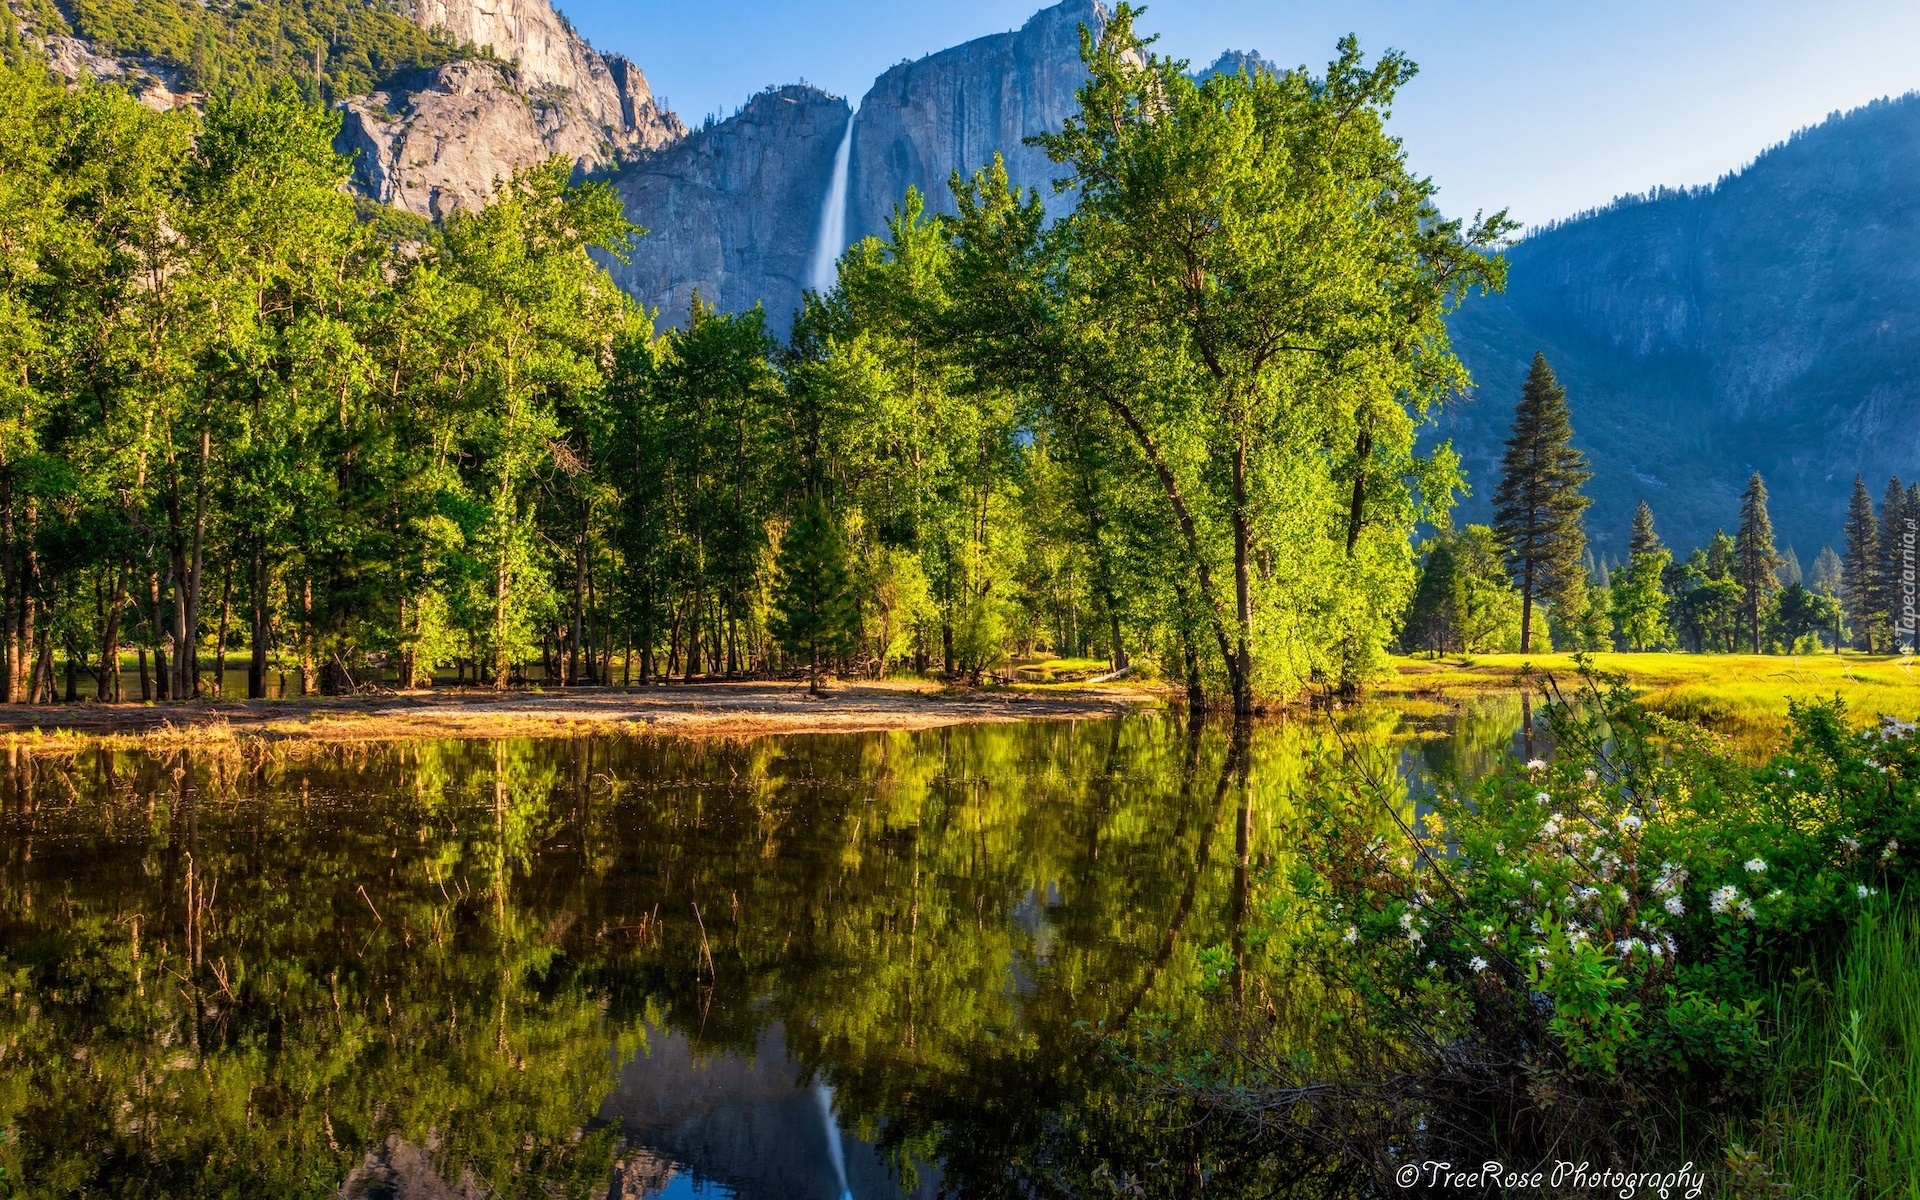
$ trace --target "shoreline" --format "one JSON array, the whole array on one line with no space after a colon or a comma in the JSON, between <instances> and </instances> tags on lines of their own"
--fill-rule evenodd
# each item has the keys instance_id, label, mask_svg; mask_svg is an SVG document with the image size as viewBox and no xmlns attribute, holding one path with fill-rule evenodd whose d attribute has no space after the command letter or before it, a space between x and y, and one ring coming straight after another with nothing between
<instances>
[{"instance_id":1,"label":"shoreline","mask_svg":"<svg viewBox=\"0 0 1920 1200\"><path fill-rule=\"evenodd\" d=\"M846 733L925 729L964 724L1108 718L1160 704L1158 693L1136 687L1089 687L1057 692L959 690L900 680L835 685L821 698L809 697L805 683L754 681L675 683L640 688L584 687L538 692L439 688L386 695L260 700L98 703L0 706L0 734L10 742L141 744L256 738L267 741L390 741L428 738L569 737L655 733L696 738L743 738L802 733Z\"/></svg>"}]
</instances>

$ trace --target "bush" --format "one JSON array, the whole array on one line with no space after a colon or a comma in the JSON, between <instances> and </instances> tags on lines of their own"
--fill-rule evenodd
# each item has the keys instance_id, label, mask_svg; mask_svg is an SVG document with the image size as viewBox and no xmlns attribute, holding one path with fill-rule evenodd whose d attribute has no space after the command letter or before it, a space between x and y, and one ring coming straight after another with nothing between
<instances>
[{"instance_id":1,"label":"bush","mask_svg":"<svg viewBox=\"0 0 1920 1200\"><path fill-rule=\"evenodd\" d=\"M1313 824L1322 851L1309 881L1326 902L1328 946L1358 989L1440 1045L1524 1075L1528 1095L1621 1099L1736 1095L1750 1088L1766 1056L1765 1003L1775 983L1823 939L1841 937L1868 900L1901 885L1920 842L1920 809L1914 804L1920 754L1913 727L1889 721L1869 733L1851 729L1841 701L1793 706L1790 748L1756 769L1691 727L1642 715L1618 678L1599 676L1582 661L1583 692L1571 703L1549 681L1546 725L1558 748L1554 761L1515 762L1473 787L1439 795L1399 845L1374 835L1351 804L1323 803ZM1348 777L1339 787L1372 786Z\"/></svg>"}]
</instances>

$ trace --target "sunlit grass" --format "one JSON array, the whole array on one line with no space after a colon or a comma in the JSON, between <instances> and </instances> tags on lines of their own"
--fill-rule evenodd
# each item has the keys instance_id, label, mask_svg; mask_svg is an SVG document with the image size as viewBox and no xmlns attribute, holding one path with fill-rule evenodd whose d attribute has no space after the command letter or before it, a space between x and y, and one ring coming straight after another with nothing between
<instances>
[{"instance_id":1,"label":"sunlit grass","mask_svg":"<svg viewBox=\"0 0 1920 1200\"><path fill-rule=\"evenodd\" d=\"M1662 653L1611 653L1592 656L1600 670L1624 674L1648 710L1699 724L1743 743L1768 742L1780 735L1791 700L1842 699L1861 723L1886 714L1907 720L1920 718L1920 665L1910 675L1895 657L1853 654L1791 655L1738 655ZM1526 665L1555 676L1567 687L1577 675L1571 654L1524 655L1488 655L1397 658L1395 677L1382 686L1388 695L1449 696L1516 688Z\"/></svg>"}]
</instances>

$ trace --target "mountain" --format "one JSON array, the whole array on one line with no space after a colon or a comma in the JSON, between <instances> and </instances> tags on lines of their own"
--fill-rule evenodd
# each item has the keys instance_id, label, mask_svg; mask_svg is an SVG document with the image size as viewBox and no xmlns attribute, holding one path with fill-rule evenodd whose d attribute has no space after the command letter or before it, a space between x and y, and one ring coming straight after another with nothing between
<instances>
[{"instance_id":1,"label":"mountain","mask_svg":"<svg viewBox=\"0 0 1920 1200\"><path fill-rule=\"evenodd\" d=\"M701 129L662 150L624 165L609 177L626 205L627 217L650 231L636 243L626 264L603 258L616 282L645 305L658 310L662 323L684 323L694 291L723 311L739 311L763 301L775 331L784 335L807 287L823 201L832 182L836 156L852 113L846 100L797 84L760 93L733 117Z\"/></svg>"},{"instance_id":2,"label":"mountain","mask_svg":"<svg viewBox=\"0 0 1920 1200\"><path fill-rule=\"evenodd\" d=\"M599 54L544 0L411 0L406 10L416 22L458 44L482 48L487 56L400 75L367 97L346 102L342 147L357 154L356 177L371 197L423 215L440 216L453 205L472 207L484 202L494 181L525 165L558 154L588 169L671 144L686 134L680 119L656 105L642 71L622 56Z\"/></svg>"},{"instance_id":3,"label":"mountain","mask_svg":"<svg viewBox=\"0 0 1920 1200\"><path fill-rule=\"evenodd\" d=\"M1838 115L1789 139L1711 187L1633 197L1531 234L1512 248L1507 293L1471 301L1451 320L1452 338L1478 383L1477 397L1446 412L1439 433L1454 439L1476 489L1464 516L1486 520L1504 434L1532 353L1543 350L1569 392L1577 440L1594 467L1588 525L1597 550L1623 558L1633 508L1647 499L1669 544L1690 548L1737 524L1738 494L1754 469L1766 477L1777 538L1809 562L1821 545L1837 543L1853 476L1859 471L1878 496L1888 475L1920 471L1920 158L1920 96L1910 95Z\"/></svg>"},{"instance_id":4,"label":"mountain","mask_svg":"<svg viewBox=\"0 0 1920 1200\"><path fill-rule=\"evenodd\" d=\"M546 0L251 0L243 4L212 4L194 0L141 0L137 6L85 1L6 0L13 19L43 46L57 71L123 79L154 107L198 103L208 88L239 83L293 80L334 101L342 112L341 150L355 156L355 182L365 195L424 216L440 217L453 207L482 204L498 178L559 153L589 170L670 145L686 134L680 120L655 102L642 71L625 58L596 52Z\"/></svg>"},{"instance_id":5,"label":"mountain","mask_svg":"<svg viewBox=\"0 0 1920 1200\"><path fill-rule=\"evenodd\" d=\"M886 220L911 184L927 195L929 212L957 212L948 183L956 169L964 178L1002 153L1012 181L1023 188L1037 188L1052 215L1065 213L1072 197L1055 194L1050 183L1060 172L1039 148L1023 144L1028 136L1060 129L1066 117L1078 109L1076 93L1087 78L1078 40L1083 24L1097 36L1110 15L1098 0L1065 0L1034 15L1017 31L983 37L921 59L896 65L882 74L863 98L855 119L850 167L847 233L851 240L884 233Z\"/></svg>"}]
</instances>

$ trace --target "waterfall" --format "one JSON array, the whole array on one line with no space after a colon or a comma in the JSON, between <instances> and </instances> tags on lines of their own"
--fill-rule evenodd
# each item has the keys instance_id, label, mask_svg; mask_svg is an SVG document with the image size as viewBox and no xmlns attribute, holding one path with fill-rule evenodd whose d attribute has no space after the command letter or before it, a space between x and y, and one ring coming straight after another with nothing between
<instances>
[{"instance_id":1,"label":"waterfall","mask_svg":"<svg viewBox=\"0 0 1920 1200\"><path fill-rule=\"evenodd\" d=\"M850 156L854 117L850 112L844 132L836 153L831 181L822 207L814 254L809 274L809 287L824 294L836 283L837 260L845 248L847 202Z\"/></svg>"},{"instance_id":2,"label":"waterfall","mask_svg":"<svg viewBox=\"0 0 1920 1200\"><path fill-rule=\"evenodd\" d=\"M815 1084L815 1095L820 1107L832 1161L840 1191L840 1200L852 1200L845 1169L845 1159L841 1136L832 1108L832 1089L824 1084ZM840 187L844 189L844 173L842 173ZM843 143L842 159L844 167L845 148Z\"/></svg>"}]
</instances>

